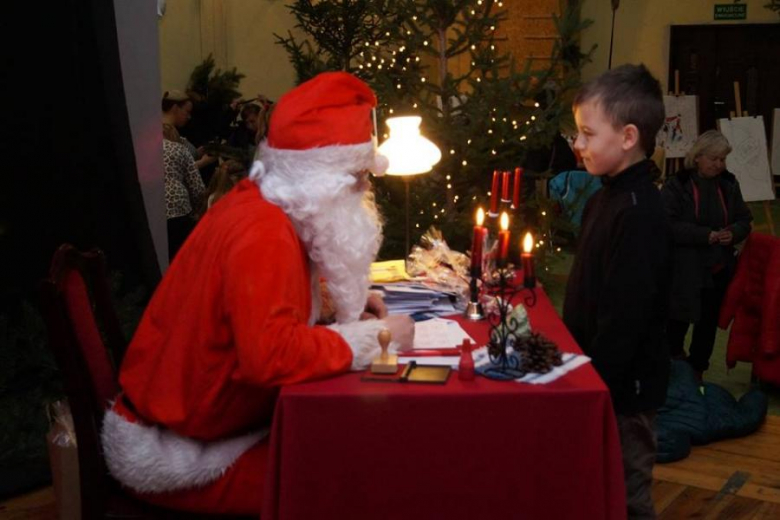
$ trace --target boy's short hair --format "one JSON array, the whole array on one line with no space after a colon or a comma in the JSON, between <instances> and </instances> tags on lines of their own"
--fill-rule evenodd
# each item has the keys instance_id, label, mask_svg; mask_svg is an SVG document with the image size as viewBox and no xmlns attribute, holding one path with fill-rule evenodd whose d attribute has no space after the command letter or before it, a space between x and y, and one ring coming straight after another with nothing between
<instances>
[{"instance_id":1,"label":"boy's short hair","mask_svg":"<svg viewBox=\"0 0 780 520\"><path fill-rule=\"evenodd\" d=\"M631 124L637 126L640 136L640 144L646 155L651 155L655 149L656 136L664 121L665 111L661 86L644 65L623 65L605 73L585 84L578 92L573 102L574 108L590 100L598 104L616 128Z\"/></svg>"}]
</instances>

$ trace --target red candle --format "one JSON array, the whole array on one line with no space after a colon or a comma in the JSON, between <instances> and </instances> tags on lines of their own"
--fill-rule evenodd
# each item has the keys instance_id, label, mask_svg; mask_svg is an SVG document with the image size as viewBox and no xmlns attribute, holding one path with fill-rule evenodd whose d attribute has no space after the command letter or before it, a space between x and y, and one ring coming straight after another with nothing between
<instances>
[{"instance_id":1,"label":"red candle","mask_svg":"<svg viewBox=\"0 0 780 520\"><path fill-rule=\"evenodd\" d=\"M499 262L502 267L506 265L508 255L509 241L510 236L508 215L506 212L502 212L500 220L499 243Z\"/></svg>"},{"instance_id":2,"label":"red candle","mask_svg":"<svg viewBox=\"0 0 780 520\"><path fill-rule=\"evenodd\" d=\"M524 287L531 288L535 287L535 280L533 258L533 238L530 232L527 232L523 240L521 258L524 283Z\"/></svg>"},{"instance_id":3,"label":"red candle","mask_svg":"<svg viewBox=\"0 0 780 520\"><path fill-rule=\"evenodd\" d=\"M509 186L511 171L503 171L502 174L502 189L501 202L510 202L509 195Z\"/></svg>"},{"instance_id":4,"label":"red candle","mask_svg":"<svg viewBox=\"0 0 780 520\"><path fill-rule=\"evenodd\" d=\"M476 219L476 224L474 227L474 231L471 255L471 266L472 276L479 277L481 274L482 260L485 238L487 234L487 229L483 226L485 215L483 208L478 208Z\"/></svg>"},{"instance_id":5,"label":"red candle","mask_svg":"<svg viewBox=\"0 0 780 520\"><path fill-rule=\"evenodd\" d=\"M520 200L520 192L522 184L522 180L523 170L521 167L516 167L514 173L513 193L512 202L512 207L515 209L519 208Z\"/></svg>"},{"instance_id":6,"label":"red candle","mask_svg":"<svg viewBox=\"0 0 780 520\"><path fill-rule=\"evenodd\" d=\"M493 174L490 205L489 212L489 216L494 217L492 218L498 217L498 199L499 181L498 177L499 173L496 169Z\"/></svg>"}]
</instances>

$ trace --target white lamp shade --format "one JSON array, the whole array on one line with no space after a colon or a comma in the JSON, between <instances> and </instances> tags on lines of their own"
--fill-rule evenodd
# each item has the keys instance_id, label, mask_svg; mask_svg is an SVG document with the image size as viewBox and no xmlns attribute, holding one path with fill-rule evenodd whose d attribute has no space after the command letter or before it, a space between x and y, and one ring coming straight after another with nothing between
<instances>
[{"instance_id":1,"label":"white lamp shade","mask_svg":"<svg viewBox=\"0 0 780 520\"><path fill-rule=\"evenodd\" d=\"M389 166L385 174L392 175L413 175L428 172L441 158L441 152L435 144L420 134L421 117L415 116L388 118L386 122L390 130L390 137L379 146L378 152L389 160Z\"/></svg>"}]
</instances>

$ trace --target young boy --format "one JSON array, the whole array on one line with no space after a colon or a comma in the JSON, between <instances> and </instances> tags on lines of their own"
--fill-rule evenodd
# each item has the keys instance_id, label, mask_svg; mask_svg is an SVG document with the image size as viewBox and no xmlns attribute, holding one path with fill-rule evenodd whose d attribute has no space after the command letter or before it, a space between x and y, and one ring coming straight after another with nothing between
<instances>
[{"instance_id":1,"label":"young boy","mask_svg":"<svg viewBox=\"0 0 780 520\"><path fill-rule=\"evenodd\" d=\"M602 187L589 200L584 211L580 242L567 286L563 317L565 323L608 387L616 413L623 454L629 518L655 518L651 495L652 471L656 448L654 429L655 410L664 403L669 372L669 357L665 339L668 298L670 236L658 190L652 182L652 161L648 160L654 149L656 135L664 120L664 108L660 85L644 66L623 65L602 75L584 86L574 100L573 107L578 133L575 145L589 173L602 179Z\"/></svg>"}]
</instances>

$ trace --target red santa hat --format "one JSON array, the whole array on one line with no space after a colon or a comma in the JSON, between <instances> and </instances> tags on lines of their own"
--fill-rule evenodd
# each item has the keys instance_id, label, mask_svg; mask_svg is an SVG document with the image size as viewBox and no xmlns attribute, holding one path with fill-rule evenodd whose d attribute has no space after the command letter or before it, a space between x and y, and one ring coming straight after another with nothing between
<instances>
[{"instance_id":1,"label":"red santa hat","mask_svg":"<svg viewBox=\"0 0 780 520\"><path fill-rule=\"evenodd\" d=\"M261 159L280 164L289 159L297 162L306 161L309 166L316 165L320 161L329 165L338 164L341 170L351 173L367 169L376 175L382 175L388 167L387 159L377 153L373 132L374 126L372 117L373 109L376 105L376 98L369 86L353 75L343 72L325 72L300 85L282 96L272 111L267 139L261 148Z\"/></svg>"}]
</instances>

